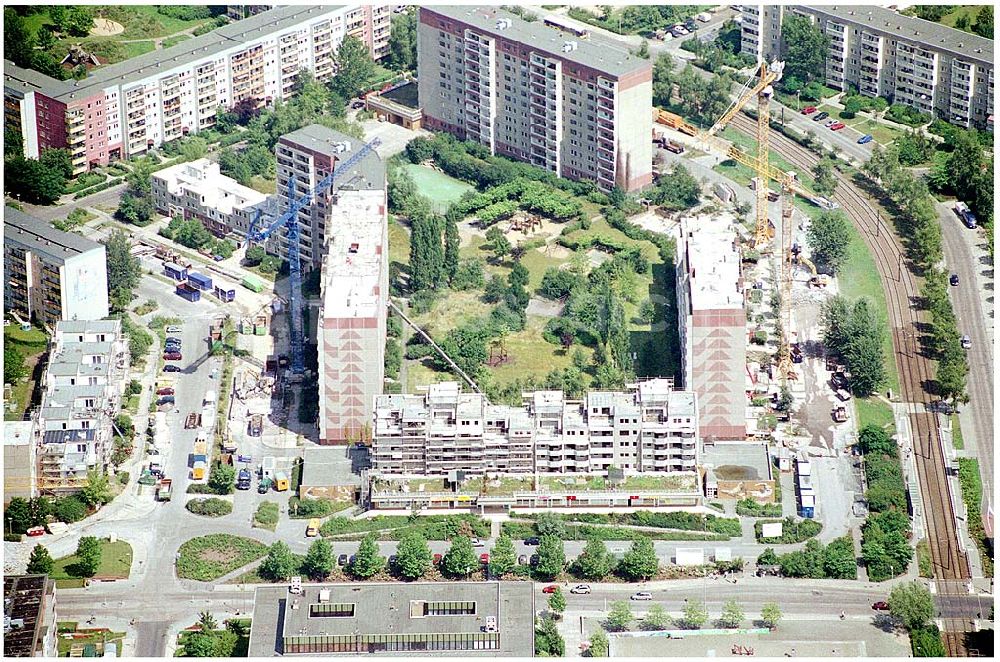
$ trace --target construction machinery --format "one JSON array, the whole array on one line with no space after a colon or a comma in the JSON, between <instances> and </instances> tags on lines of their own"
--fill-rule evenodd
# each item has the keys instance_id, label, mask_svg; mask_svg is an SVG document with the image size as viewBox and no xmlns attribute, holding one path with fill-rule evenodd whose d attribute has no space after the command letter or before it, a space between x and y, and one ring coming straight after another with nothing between
<instances>
[{"instance_id":1,"label":"construction machinery","mask_svg":"<svg viewBox=\"0 0 1000 662\"><path fill-rule=\"evenodd\" d=\"M304 353L303 304L301 291L302 279L300 256L298 212L320 199L329 204L337 190L334 186L338 179L381 143L377 138L363 145L352 155L330 172L310 191L299 196L296 191L296 177L290 177L288 183L288 208L265 228L259 228L263 212L259 207L249 226L247 234L247 245L263 243L281 228L285 228L290 276L290 313L292 370L294 374L301 375L305 372Z\"/></svg>"}]
</instances>

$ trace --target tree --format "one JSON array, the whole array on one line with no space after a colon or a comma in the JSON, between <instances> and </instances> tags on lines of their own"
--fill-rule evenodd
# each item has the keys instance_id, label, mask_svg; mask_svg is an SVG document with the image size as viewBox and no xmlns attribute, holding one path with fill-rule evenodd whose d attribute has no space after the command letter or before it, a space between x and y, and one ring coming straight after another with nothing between
<instances>
[{"instance_id":1,"label":"tree","mask_svg":"<svg viewBox=\"0 0 1000 662\"><path fill-rule=\"evenodd\" d=\"M4 358L4 383L13 384L22 380L27 374L24 355L18 349L11 345L5 345L3 354Z\"/></svg>"},{"instance_id":2,"label":"tree","mask_svg":"<svg viewBox=\"0 0 1000 662\"><path fill-rule=\"evenodd\" d=\"M492 576L500 578L513 571L517 564L517 558L513 541L509 535L505 534L501 534L497 540L491 552L491 557L489 565L489 571Z\"/></svg>"},{"instance_id":3,"label":"tree","mask_svg":"<svg viewBox=\"0 0 1000 662\"><path fill-rule=\"evenodd\" d=\"M500 228L492 225L486 233L486 240L488 248L493 252L498 262L502 262L506 256L510 254L512 248L510 243Z\"/></svg>"},{"instance_id":4,"label":"tree","mask_svg":"<svg viewBox=\"0 0 1000 662\"><path fill-rule=\"evenodd\" d=\"M806 83L822 77L825 70L826 55L829 51L830 39L818 25L814 25L808 17L792 15L785 18L781 26L782 55L785 61L784 79L793 78Z\"/></svg>"},{"instance_id":5,"label":"tree","mask_svg":"<svg viewBox=\"0 0 1000 662\"><path fill-rule=\"evenodd\" d=\"M574 573L586 579L593 580L601 580L608 576L612 570L613 560L603 540L593 537L588 539L583 550L574 563Z\"/></svg>"},{"instance_id":6,"label":"tree","mask_svg":"<svg viewBox=\"0 0 1000 662\"><path fill-rule=\"evenodd\" d=\"M719 619L720 626L724 628L738 628L744 619L745 615L743 610L739 603L734 599L730 599L724 604L722 613Z\"/></svg>"},{"instance_id":7,"label":"tree","mask_svg":"<svg viewBox=\"0 0 1000 662\"><path fill-rule=\"evenodd\" d=\"M653 100L655 105L660 106L666 106L670 105L673 83L673 60L669 53L663 52L657 58L654 64L653 71Z\"/></svg>"},{"instance_id":8,"label":"tree","mask_svg":"<svg viewBox=\"0 0 1000 662\"><path fill-rule=\"evenodd\" d=\"M6 158L4 165L4 185L8 194L33 204L48 205L52 204L65 192L66 180L60 171L46 167L37 160L22 157Z\"/></svg>"},{"instance_id":9,"label":"tree","mask_svg":"<svg viewBox=\"0 0 1000 662\"><path fill-rule=\"evenodd\" d=\"M80 493L81 499L87 504L92 507L102 505L111 501L114 495L111 490L108 476L95 469L88 471L87 483L82 489Z\"/></svg>"},{"instance_id":10,"label":"tree","mask_svg":"<svg viewBox=\"0 0 1000 662\"><path fill-rule=\"evenodd\" d=\"M547 602L550 613L551 611L555 616L553 617L559 619L566 608L566 599L559 587L556 587L555 591L550 594Z\"/></svg>"},{"instance_id":11,"label":"tree","mask_svg":"<svg viewBox=\"0 0 1000 662\"><path fill-rule=\"evenodd\" d=\"M410 275L411 284L414 291L419 291L427 289L435 289L440 283L442 275L444 256L441 235L441 225L439 216L423 212L414 215L411 220Z\"/></svg>"},{"instance_id":12,"label":"tree","mask_svg":"<svg viewBox=\"0 0 1000 662\"><path fill-rule=\"evenodd\" d=\"M553 578L563 571L565 564L565 557L564 544L562 540L552 535L546 535L541 537L540 544L538 550L538 562L535 569L538 574L543 577Z\"/></svg>"},{"instance_id":13,"label":"tree","mask_svg":"<svg viewBox=\"0 0 1000 662\"><path fill-rule=\"evenodd\" d=\"M22 534L29 528L45 524L52 506L46 497L36 497L29 500L21 497L13 497L3 512L8 530L16 534Z\"/></svg>"},{"instance_id":14,"label":"tree","mask_svg":"<svg viewBox=\"0 0 1000 662\"><path fill-rule=\"evenodd\" d=\"M102 558L102 547L100 542L97 538L89 536L80 537L76 553L77 559L77 566L80 574L85 577L91 577L95 575L100 566Z\"/></svg>"},{"instance_id":15,"label":"tree","mask_svg":"<svg viewBox=\"0 0 1000 662\"><path fill-rule=\"evenodd\" d=\"M130 253L131 244L129 238L123 231L114 230L105 242L107 275L110 302L112 310L120 312L125 310L134 297L133 291L138 286L142 272L139 260Z\"/></svg>"},{"instance_id":16,"label":"tree","mask_svg":"<svg viewBox=\"0 0 1000 662\"><path fill-rule=\"evenodd\" d=\"M11 8L5 8L4 13L4 55L18 66L24 68L31 68L34 53L35 39L35 33L26 23L25 18ZM64 7L59 7L56 11L64 11Z\"/></svg>"},{"instance_id":17,"label":"tree","mask_svg":"<svg viewBox=\"0 0 1000 662\"><path fill-rule=\"evenodd\" d=\"M361 542L353 562L351 563L350 570L351 574L357 578L364 579L370 578L385 568L385 558L380 555L377 543L377 535L373 532L366 535Z\"/></svg>"},{"instance_id":18,"label":"tree","mask_svg":"<svg viewBox=\"0 0 1000 662\"><path fill-rule=\"evenodd\" d=\"M775 629L778 625L782 617L782 613L777 602L767 602L762 605L761 616L761 622L770 629Z\"/></svg>"},{"instance_id":19,"label":"tree","mask_svg":"<svg viewBox=\"0 0 1000 662\"><path fill-rule=\"evenodd\" d=\"M415 71L417 61L417 44L416 27L417 13L413 11L405 11L399 14L394 14L391 20L390 33L388 44L388 55L386 59L386 66L398 71Z\"/></svg>"},{"instance_id":20,"label":"tree","mask_svg":"<svg viewBox=\"0 0 1000 662\"><path fill-rule=\"evenodd\" d=\"M565 656L565 642L559 632L555 622L552 618L543 617L539 621L536 627L535 634L535 656L560 657Z\"/></svg>"},{"instance_id":21,"label":"tree","mask_svg":"<svg viewBox=\"0 0 1000 662\"><path fill-rule=\"evenodd\" d=\"M672 619L661 604L655 603L650 608L642 621L642 627L646 630L664 630L672 623Z\"/></svg>"},{"instance_id":22,"label":"tree","mask_svg":"<svg viewBox=\"0 0 1000 662\"><path fill-rule=\"evenodd\" d=\"M46 149L40 153L39 162L44 168L54 171L60 174L64 180L71 178L73 174L73 167L70 152L66 149Z\"/></svg>"},{"instance_id":23,"label":"tree","mask_svg":"<svg viewBox=\"0 0 1000 662\"><path fill-rule=\"evenodd\" d=\"M602 630L596 630L591 636L589 640L590 645L587 651L589 657L608 657L610 644L607 636Z\"/></svg>"},{"instance_id":24,"label":"tree","mask_svg":"<svg viewBox=\"0 0 1000 662\"><path fill-rule=\"evenodd\" d=\"M460 236L457 224L454 220L446 220L444 238L444 275L451 284L458 270L459 264Z\"/></svg>"},{"instance_id":25,"label":"tree","mask_svg":"<svg viewBox=\"0 0 1000 662\"><path fill-rule=\"evenodd\" d=\"M650 194L652 202L669 210L680 210L689 209L697 205L700 199L700 184L690 173L684 165L676 164L666 176L660 178L659 182Z\"/></svg>"},{"instance_id":26,"label":"tree","mask_svg":"<svg viewBox=\"0 0 1000 662\"><path fill-rule=\"evenodd\" d=\"M397 548L396 566L403 577L410 580L418 579L432 566L432 553L426 539L420 532L415 530L407 533L401 538Z\"/></svg>"},{"instance_id":27,"label":"tree","mask_svg":"<svg viewBox=\"0 0 1000 662\"><path fill-rule=\"evenodd\" d=\"M624 600L612 602L611 608L605 621L605 627L610 631L626 631L634 618L629 602Z\"/></svg>"},{"instance_id":28,"label":"tree","mask_svg":"<svg viewBox=\"0 0 1000 662\"><path fill-rule=\"evenodd\" d=\"M898 584L891 590L888 600L890 614L902 621L905 627L911 630L920 628L934 616L934 604L932 596L926 587L916 581L912 581L902 584Z\"/></svg>"},{"instance_id":29,"label":"tree","mask_svg":"<svg viewBox=\"0 0 1000 662\"><path fill-rule=\"evenodd\" d=\"M835 176L835 167L832 161L828 158L823 158L813 167L812 172L814 179L814 188L816 192L827 197L832 196L836 189L838 181Z\"/></svg>"},{"instance_id":30,"label":"tree","mask_svg":"<svg viewBox=\"0 0 1000 662\"><path fill-rule=\"evenodd\" d=\"M353 98L363 91L375 72L375 64L366 45L356 37L346 36L337 50L335 61L336 74L330 82L331 90L345 99Z\"/></svg>"},{"instance_id":31,"label":"tree","mask_svg":"<svg viewBox=\"0 0 1000 662\"><path fill-rule=\"evenodd\" d=\"M323 580L332 572L334 565L334 560L332 546L330 542L323 538L319 538L310 545L302 565L302 570L310 577L316 580Z\"/></svg>"},{"instance_id":32,"label":"tree","mask_svg":"<svg viewBox=\"0 0 1000 662\"><path fill-rule=\"evenodd\" d=\"M267 555L260 566L259 571L262 577L276 581L287 580L297 569L296 561L290 549L287 544L279 540L271 545Z\"/></svg>"},{"instance_id":33,"label":"tree","mask_svg":"<svg viewBox=\"0 0 1000 662\"><path fill-rule=\"evenodd\" d=\"M26 570L27 574L43 574L48 575L52 570L54 562L47 549L41 545L35 545L31 552Z\"/></svg>"},{"instance_id":34,"label":"tree","mask_svg":"<svg viewBox=\"0 0 1000 662\"><path fill-rule=\"evenodd\" d=\"M993 34L994 12L993 7L989 5L985 5L977 12L975 21L972 25L972 31L977 34L988 39L993 39Z\"/></svg>"},{"instance_id":35,"label":"tree","mask_svg":"<svg viewBox=\"0 0 1000 662\"><path fill-rule=\"evenodd\" d=\"M200 632L193 632L187 636L183 646L185 657L212 657L216 656L216 643L214 637Z\"/></svg>"},{"instance_id":36,"label":"tree","mask_svg":"<svg viewBox=\"0 0 1000 662\"><path fill-rule=\"evenodd\" d=\"M618 570L623 576L631 581L647 580L655 576L659 570L659 562L656 556L652 540L646 537L642 537L634 540L630 548L623 557Z\"/></svg>"},{"instance_id":37,"label":"tree","mask_svg":"<svg viewBox=\"0 0 1000 662\"><path fill-rule=\"evenodd\" d=\"M842 211L822 211L813 218L808 229L807 237L812 250L813 258L817 265L835 274L846 259L851 238L851 232L849 223Z\"/></svg>"},{"instance_id":38,"label":"tree","mask_svg":"<svg viewBox=\"0 0 1000 662\"><path fill-rule=\"evenodd\" d=\"M248 266L257 266L267 255L265 249L261 246L255 245L250 247L246 250L245 257L245 261Z\"/></svg>"},{"instance_id":39,"label":"tree","mask_svg":"<svg viewBox=\"0 0 1000 662\"><path fill-rule=\"evenodd\" d=\"M685 629L700 629L708 620L709 616L707 610L702 602L694 599L689 599L682 610L683 615L681 623Z\"/></svg>"},{"instance_id":40,"label":"tree","mask_svg":"<svg viewBox=\"0 0 1000 662\"><path fill-rule=\"evenodd\" d=\"M217 629L217 622L211 612L207 611L202 611L199 615L199 620L198 624L202 632L208 632Z\"/></svg>"},{"instance_id":41,"label":"tree","mask_svg":"<svg viewBox=\"0 0 1000 662\"><path fill-rule=\"evenodd\" d=\"M215 493L222 495L232 493L234 488L235 474L235 468L225 464L221 464L214 467L211 471L208 483L209 488Z\"/></svg>"},{"instance_id":42,"label":"tree","mask_svg":"<svg viewBox=\"0 0 1000 662\"><path fill-rule=\"evenodd\" d=\"M475 570L478 564L478 559L469 537L464 535L453 537L451 546L444 556L441 562L441 567L444 574L456 578L466 578Z\"/></svg>"}]
</instances>

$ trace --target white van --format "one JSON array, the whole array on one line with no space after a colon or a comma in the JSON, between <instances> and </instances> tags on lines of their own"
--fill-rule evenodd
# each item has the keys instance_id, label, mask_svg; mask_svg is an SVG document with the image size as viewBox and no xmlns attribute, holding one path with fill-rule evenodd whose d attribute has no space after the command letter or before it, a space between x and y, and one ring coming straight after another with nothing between
<instances>
[{"instance_id":1,"label":"white van","mask_svg":"<svg viewBox=\"0 0 1000 662\"><path fill-rule=\"evenodd\" d=\"M212 390L208 390L205 394L203 402L203 405L214 405L216 401L216 393Z\"/></svg>"}]
</instances>

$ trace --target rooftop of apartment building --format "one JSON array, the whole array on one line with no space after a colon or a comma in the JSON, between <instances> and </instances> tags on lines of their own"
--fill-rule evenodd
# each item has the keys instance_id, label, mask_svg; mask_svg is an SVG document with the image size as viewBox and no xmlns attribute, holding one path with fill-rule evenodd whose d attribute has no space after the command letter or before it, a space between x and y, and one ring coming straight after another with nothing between
<instances>
[{"instance_id":1,"label":"rooftop of apartment building","mask_svg":"<svg viewBox=\"0 0 1000 662\"><path fill-rule=\"evenodd\" d=\"M362 148L364 142L319 124L312 124L282 136L280 140L287 143L292 143L322 154L335 157L338 163L342 163L349 159ZM352 165L349 171L341 174L335 186L338 190L384 190L386 184L385 165L373 148L359 161Z\"/></svg>"},{"instance_id":2,"label":"rooftop of apartment building","mask_svg":"<svg viewBox=\"0 0 1000 662\"><path fill-rule=\"evenodd\" d=\"M188 188L201 196L201 204L224 214L230 214L236 209L242 209L265 201L267 196L251 188L242 185L221 173L219 164L213 162L205 157L191 162L178 164L154 173L151 177L165 181L168 192L174 195L180 195Z\"/></svg>"},{"instance_id":3,"label":"rooftop of apartment building","mask_svg":"<svg viewBox=\"0 0 1000 662\"><path fill-rule=\"evenodd\" d=\"M681 235L686 255L689 278L689 300L693 310L705 310L743 308L744 302L741 286L741 258L739 250L735 246L736 234L732 227L736 220L731 213L709 214L681 219Z\"/></svg>"},{"instance_id":4,"label":"rooftop of apartment building","mask_svg":"<svg viewBox=\"0 0 1000 662\"><path fill-rule=\"evenodd\" d=\"M57 338L62 336L65 343L70 343L75 342L70 338L66 338L67 335L74 334L117 334L121 332L121 321L117 320L63 320L57 323L55 330L55 334Z\"/></svg>"},{"instance_id":5,"label":"rooftop of apartment building","mask_svg":"<svg viewBox=\"0 0 1000 662\"><path fill-rule=\"evenodd\" d=\"M32 442L32 431L34 424L31 420L26 421L5 421L3 425L4 431L4 446L16 446L27 445Z\"/></svg>"},{"instance_id":6,"label":"rooftop of apartment building","mask_svg":"<svg viewBox=\"0 0 1000 662\"><path fill-rule=\"evenodd\" d=\"M112 351L113 343L83 343L73 345L67 349L51 356L47 371L49 375L58 377L69 376L87 377L92 376L107 376L111 370L111 362L93 363L81 363L83 356L88 355L108 355Z\"/></svg>"},{"instance_id":7,"label":"rooftop of apartment building","mask_svg":"<svg viewBox=\"0 0 1000 662\"><path fill-rule=\"evenodd\" d=\"M620 478L611 478L602 474L545 474L503 474L492 472L486 477L478 476L466 477L456 484L444 476L431 477L424 475L382 474L376 469L369 472L372 493L379 495L406 494L436 494L447 493L469 495L487 495L491 496L543 492L551 494L568 493L623 491L645 493L691 494L699 491L697 472L643 472L625 471Z\"/></svg>"},{"instance_id":8,"label":"rooftop of apartment building","mask_svg":"<svg viewBox=\"0 0 1000 662\"><path fill-rule=\"evenodd\" d=\"M46 222L9 206L4 207L4 241L18 242L33 253L43 255L53 262L61 263L82 253L103 247L100 244L76 234L59 231Z\"/></svg>"},{"instance_id":9,"label":"rooftop of apartment building","mask_svg":"<svg viewBox=\"0 0 1000 662\"><path fill-rule=\"evenodd\" d=\"M323 299L323 316L327 318L374 318L384 305L385 292L379 292L383 269L382 264L387 255L388 247L383 245L384 228L386 223L384 198L360 194L346 194L338 197L334 214L337 220L334 228L330 230L322 273Z\"/></svg>"},{"instance_id":10,"label":"rooftop of apartment building","mask_svg":"<svg viewBox=\"0 0 1000 662\"><path fill-rule=\"evenodd\" d=\"M55 582L44 575L9 575L4 577L4 617L21 621L21 628L12 629L4 634L4 657L33 657L37 652L37 646L44 623L46 601L54 599ZM48 627L54 627L56 623L50 623Z\"/></svg>"},{"instance_id":11,"label":"rooftop of apartment building","mask_svg":"<svg viewBox=\"0 0 1000 662\"><path fill-rule=\"evenodd\" d=\"M545 24L545 14L541 15L538 20L529 22L506 10L488 6L442 6L437 5L423 8L445 17L464 22L485 33L525 44L538 51L574 62L612 76L621 76L651 68L652 61L633 55L626 44L590 32L586 37L580 37Z\"/></svg>"},{"instance_id":12,"label":"rooftop of apartment building","mask_svg":"<svg viewBox=\"0 0 1000 662\"><path fill-rule=\"evenodd\" d=\"M994 44L993 40L927 20L904 15L884 7L869 5L843 5L815 6L803 6L812 12L825 14L833 18L869 26L875 29L896 35L900 38L920 43L931 49L949 52L961 57L983 61L992 65L994 60Z\"/></svg>"},{"instance_id":13,"label":"rooftop of apartment building","mask_svg":"<svg viewBox=\"0 0 1000 662\"><path fill-rule=\"evenodd\" d=\"M284 650L284 638L346 635L453 635L482 633L488 621L495 623L500 642L500 649L478 651L492 655L530 657L533 653L533 590L529 582L464 582L430 583L422 582L410 584L344 584L304 585L300 595L291 594L287 586L259 587L255 593L253 618L254 624L248 654L252 657L269 657ZM452 609L446 616L434 614L441 609ZM467 649L462 655L472 654Z\"/></svg>"},{"instance_id":14,"label":"rooftop of apartment building","mask_svg":"<svg viewBox=\"0 0 1000 662\"><path fill-rule=\"evenodd\" d=\"M302 22L342 8L347 5L314 6L304 5L291 5L278 7L216 29L206 34L193 37L169 48L155 51L98 69L81 81L59 81L39 72L18 67L8 60L4 61L5 86L12 87L23 92L36 91L64 103L69 103L94 95L108 87L122 85L193 62L210 58L219 53L296 25Z\"/></svg>"}]
</instances>

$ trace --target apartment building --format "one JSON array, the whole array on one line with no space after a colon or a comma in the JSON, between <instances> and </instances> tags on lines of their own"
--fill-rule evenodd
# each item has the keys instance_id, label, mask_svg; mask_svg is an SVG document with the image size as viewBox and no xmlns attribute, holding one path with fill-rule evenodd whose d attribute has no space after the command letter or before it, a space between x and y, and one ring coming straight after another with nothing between
<instances>
[{"instance_id":1,"label":"apartment building","mask_svg":"<svg viewBox=\"0 0 1000 662\"><path fill-rule=\"evenodd\" d=\"M484 6L421 6L418 21L419 98L423 109L423 126L483 144L493 153L525 161L570 179L594 181L604 191L616 186L632 192L652 183L651 109L652 103L652 61L632 55L625 44L579 30L571 31L554 20L526 21L505 10Z\"/></svg>"},{"instance_id":2,"label":"apartment building","mask_svg":"<svg viewBox=\"0 0 1000 662\"><path fill-rule=\"evenodd\" d=\"M742 279L740 270L741 258L734 232L730 229L735 220L730 214L703 216L682 219L677 266L677 294L683 382L685 388L695 393L698 399L700 432L703 440L744 440L746 436L746 370L747 332Z\"/></svg>"},{"instance_id":3,"label":"apartment building","mask_svg":"<svg viewBox=\"0 0 1000 662\"><path fill-rule=\"evenodd\" d=\"M170 217L181 216L186 220L195 219L201 220L207 229L219 237L225 237L241 226L237 216L245 218L251 208L266 201L267 196L221 174L219 164L204 158L191 162L178 164L157 172L151 176L151 188L157 211Z\"/></svg>"},{"instance_id":4,"label":"apartment building","mask_svg":"<svg viewBox=\"0 0 1000 662\"><path fill-rule=\"evenodd\" d=\"M765 6L761 16L759 5L743 5L742 50L771 59L778 57L781 51L780 32L783 17L789 12L809 18L831 39L824 75L826 84L842 91L851 85L867 96L883 96L892 102L906 105L964 128L993 129L994 63L993 40L877 6Z\"/></svg>"},{"instance_id":5,"label":"apartment building","mask_svg":"<svg viewBox=\"0 0 1000 662\"><path fill-rule=\"evenodd\" d=\"M5 421L3 425L4 444L3 455L3 470L4 478L3 501L6 505L14 496L27 499L37 496L36 463L35 458L36 444L35 423L32 419L23 421Z\"/></svg>"},{"instance_id":6,"label":"apartment building","mask_svg":"<svg viewBox=\"0 0 1000 662\"><path fill-rule=\"evenodd\" d=\"M541 391L525 394L523 406L493 405L482 394L462 393L457 382L445 382L429 386L425 395L379 395L375 403L375 426L372 449L372 468L376 473L441 476L457 471L473 474L604 474L615 469L630 473L694 471L698 461L700 437L695 393L674 390L672 380L658 379L637 383L624 392L590 392L581 400L568 399L561 391Z\"/></svg>"},{"instance_id":7,"label":"apartment building","mask_svg":"<svg viewBox=\"0 0 1000 662\"><path fill-rule=\"evenodd\" d=\"M330 79L334 72L336 50L346 35L356 36L369 46L374 57L381 58L387 50L391 9L383 6L340 5L336 6L284 6L264 11L173 46L101 68L81 81L59 81L4 61L5 117L21 130L25 155L35 158L46 148L69 148L75 172L82 172L96 165L142 153L161 144L213 126L218 107L228 108L250 98L260 107L290 97L299 71L306 68L321 82Z\"/></svg>"},{"instance_id":8,"label":"apartment building","mask_svg":"<svg viewBox=\"0 0 1000 662\"><path fill-rule=\"evenodd\" d=\"M120 320L66 321L57 323L50 345L49 364L43 382L44 391L41 405L35 414L37 422L37 475L39 492L60 494L78 491L86 484L87 472L92 469L104 470L110 461L113 435L112 421L120 410L129 364L128 340L123 334Z\"/></svg>"},{"instance_id":9,"label":"apartment building","mask_svg":"<svg viewBox=\"0 0 1000 662\"><path fill-rule=\"evenodd\" d=\"M106 256L105 246L73 233L58 231L49 224L7 205L4 212L4 309L21 315L24 319L34 319L43 324L52 325L61 320L98 320L109 314Z\"/></svg>"},{"instance_id":10,"label":"apartment building","mask_svg":"<svg viewBox=\"0 0 1000 662\"><path fill-rule=\"evenodd\" d=\"M55 658L58 653L58 628L56 618L56 582L44 574L22 575L4 573L4 615L5 627L3 641L3 650L5 658L28 657L38 657Z\"/></svg>"}]
</instances>

